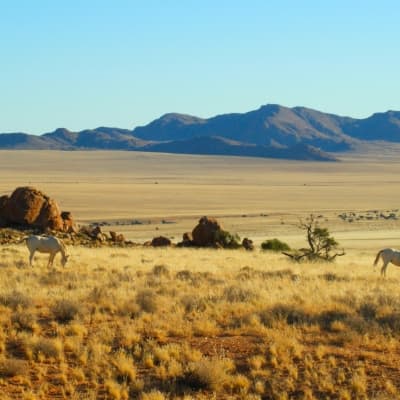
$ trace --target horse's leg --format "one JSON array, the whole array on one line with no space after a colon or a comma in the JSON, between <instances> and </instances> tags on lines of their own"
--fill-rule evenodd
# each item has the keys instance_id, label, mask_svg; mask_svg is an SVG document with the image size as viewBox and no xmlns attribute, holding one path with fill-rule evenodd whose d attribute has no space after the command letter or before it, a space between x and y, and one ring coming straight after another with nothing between
<instances>
[{"instance_id":1,"label":"horse's leg","mask_svg":"<svg viewBox=\"0 0 400 400\"><path fill-rule=\"evenodd\" d=\"M47 268L48 266L48 268L53 265L54 257L55 257L55 253L50 253L48 264Z\"/></svg>"},{"instance_id":2,"label":"horse's leg","mask_svg":"<svg viewBox=\"0 0 400 400\"><path fill-rule=\"evenodd\" d=\"M381 269L381 276L386 277L386 270L389 263L389 261L385 261Z\"/></svg>"},{"instance_id":3,"label":"horse's leg","mask_svg":"<svg viewBox=\"0 0 400 400\"><path fill-rule=\"evenodd\" d=\"M35 251L31 251L30 253L29 260L29 264L32 268L33 266L32 264L33 258Z\"/></svg>"}]
</instances>

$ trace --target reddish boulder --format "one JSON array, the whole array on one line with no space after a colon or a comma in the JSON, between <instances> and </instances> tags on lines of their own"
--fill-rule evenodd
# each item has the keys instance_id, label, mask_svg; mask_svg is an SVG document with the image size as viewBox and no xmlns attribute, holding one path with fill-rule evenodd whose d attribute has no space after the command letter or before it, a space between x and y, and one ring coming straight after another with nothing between
<instances>
[{"instance_id":1,"label":"reddish boulder","mask_svg":"<svg viewBox=\"0 0 400 400\"><path fill-rule=\"evenodd\" d=\"M19 187L12 193L10 197L6 196L1 196L0 207L0 220L2 220L8 225L23 225L41 229L42 230L70 231L75 227L70 213L64 214L64 216L69 218L64 219L57 203L42 192L32 187Z\"/></svg>"},{"instance_id":2,"label":"reddish boulder","mask_svg":"<svg viewBox=\"0 0 400 400\"><path fill-rule=\"evenodd\" d=\"M203 216L199 221L198 225L192 230L193 244L196 246L206 247L207 246L216 246L216 235L218 231L222 230L221 226L216 219Z\"/></svg>"},{"instance_id":3,"label":"reddish boulder","mask_svg":"<svg viewBox=\"0 0 400 400\"><path fill-rule=\"evenodd\" d=\"M76 233L77 231L76 226L74 220L72 216L72 213L67 211L63 211L62 213L61 211L61 217L63 221L63 231L65 232L72 233Z\"/></svg>"},{"instance_id":4,"label":"reddish boulder","mask_svg":"<svg viewBox=\"0 0 400 400\"><path fill-rule=\"evenodd\" d=\"M254 245L252 240L247 238L244 238L242 242L242 245L245 249L250 251L254 250Z\"/></svg>"},{"instance_id":5,"label":"reddish boulder","mask_svg":"<svg viewBox=\"0 0 400 400\"><path fill-rule=\"evenodd\" d=\"M166 237L162 236L160 236L152 239L151 244L151 246L156 247L161 247L170 246L172 243L170 239Z\"/></svg>"}]
</instances>

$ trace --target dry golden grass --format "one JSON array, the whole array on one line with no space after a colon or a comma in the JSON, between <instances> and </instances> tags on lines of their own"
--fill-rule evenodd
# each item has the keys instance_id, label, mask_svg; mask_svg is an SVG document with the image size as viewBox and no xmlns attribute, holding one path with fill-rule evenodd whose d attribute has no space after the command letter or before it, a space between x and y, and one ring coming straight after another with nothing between
<instances>
[{"instance_id":1,"label":"dry golden grass","mask_svg":"<svg viewBox=\"0 0 400 400\"><path fill-rule=\"evenodd\" d=\"M262 240L277 237L296 247L304 246L303 233L296 226L297 220L311 212L325 216L322 220L348 253L333 264L294 264L280 254L234 250L123 248L70 248L71 260L64 270L57 257L54 269L46 270L47 256L37 254L35 268L28 267L28 251L21 245L0 247L0 399L11 399L252 399L400 399L400 312L400 269L389 265L387 278L383 280L371 265L380 246L396 246L400 225L398 220L356 219L351 223L337 218L340 212L365 213L370 209L384 211L397 209L400 191L398 158L344 158L341 163L309 163L237 158L162 155L121 152L15 152L0 151L0 194L10 193L16 186L33 185L52 196L80 222L111 221L110 228L124 233L130 239L143 241L162 234L180 239L182 233L191 230L201 215L217 216L228 230L253 238L258 246ZM124 221L134 219L151 222L143 225L120 225Z\"/></svg>"},{"instance_id":2,"label":"dry golden grass","mask_svg":"<svg viewBox=\"0 0 400 400\"><path fill-rule=\"evenodd\" d=\"M56 398L97 399L160 398L194 399L219 398L251 399L274 398L331 398L335 399L370 398L397 398L400 390L398 362L400 355L400 297L398 293L400 270L390 266L387 279L382 279L372 266L374 253L354 251L332 264L293 264L285 256L258 251L251 253L241 250L149 249L69 248L73 256L67 268L46 269L46 256L38 256L35 268L28 267L26 249L21 245L0 248L2 258L0 294L1 320L0 351L0 397L18 399L52 399Z\"/></svg>"}]
</instances>

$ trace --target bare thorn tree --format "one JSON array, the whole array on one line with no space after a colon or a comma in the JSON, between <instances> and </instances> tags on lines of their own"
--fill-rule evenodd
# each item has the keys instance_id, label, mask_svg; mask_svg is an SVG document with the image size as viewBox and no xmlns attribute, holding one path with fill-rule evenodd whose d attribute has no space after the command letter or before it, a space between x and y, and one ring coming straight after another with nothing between
<instances>
[{"instance_id":1,"label":"bare thorn tree","mask_svg":"<svg viewBox=\"0 0 400 400\"><path fill-rule=\"evenodd\" d=\"M336 257L345 255L344 249L340 252L337 251L338 247L338 243L330 234L327 228L321 228L318 222L318 218L312 214L304 221L300 220L299 228L305 230L307 242L308 242L309 248L300 249L292 253L284 252L281 253L298 262L303 260L312 261L333 261Z\"/></svg>"}]
</instances>

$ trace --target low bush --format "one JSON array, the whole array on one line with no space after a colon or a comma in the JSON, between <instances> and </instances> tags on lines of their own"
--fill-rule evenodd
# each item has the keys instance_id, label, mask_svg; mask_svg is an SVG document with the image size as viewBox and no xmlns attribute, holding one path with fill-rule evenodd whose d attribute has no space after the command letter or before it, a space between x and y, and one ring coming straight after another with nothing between
<instances>
[{"instance_id":1,"label":"low bush","mask_svg":"<svg viewBox=\"0 0 400 400\"><path fill-rule=\"evenodd\" d=\"M9 359L4 359L0 361L0 376L3 378L10 378L10 377L26 375L28 370L28 363L25 361L13 358L7 358Z\"/></svg>"},{"instance_id":2,"label":"low bush","mask_svg":"<svg viewBox=\"0 0 400 400\"><path fill-rule=\"evenodd\" d=\"M12 314L11 321L18 330L23 330L33 332L37 326L35 311L32 309L26 309L22 310L19 309Z\"/></svg>"},{"instance_id":3,"label":"low bush","mask_svg":"<svg viewBox=\"0 0 400 400\"><path fill-rule=\"evenodd\" d=\"M153 290L149 289L143 289L138 292L136 296L136 301L142 311L149 313L155 313L158 309L159 307L158 298L156 294Z\"/></svg>"},{"instance_id":4,"label":"low bush","mask_svg":"<svg viewBox=\"0 0 400 400\"><path fill-rule=\"evenodd\" d=\"M188 370L184 379L186 380L185 384L195 390L201 390L208 389L216 392L221 390L224 386L231 378L231 374L234 370L234 365L231 359L216 357L211 358L204 358L201 360L190 364Z\"/></svg>"},{"instance_id":5,"label":"low bush","mask_svg":"<svg viewBox=\"0 0 400 400\"><path fill-rule=\"evenodd\" d=\"M240 238L237 234L231 234L230 232L220 229L215 234L215 241L216 243L224 248L232 249L236 249L241 247Z\"/></svg>"},{"instance_id":6,"label":"low bush","mask_svg":"<svg viewBox=\"0 0 400 400\"><path fill-rule=\"evenodd\" d=\"M309 325L315 322L315 317L311 314L295 305L277 304L269 309L262 311L259 316L262 323L267 327L273 327L275 323L281 321L285 321L289 325Z\"/></svg>"},{"instance_id":7,"label":"low bush","mask_svg":"<svg viewBox=\"0 0 400 400\"><path fill-rule=\"evenodd\" d=\"M290 250L290 246L286 243L275 238L273 239L266 240L261 244L261 248L264 250L276 251L277 252L282 251L286 251Z\"/></svg>"},{"instance_id":8,"label":"low bush","mask_svg":"<svg viewBox=\"0 0 400 400\"><path fill-rule=\"evenodd\" d=\"M384 328L388 328L394 333L399 333L400 331L400 312L393 312L389 314L378 318L378 323Z\"/></svg>"},{"instance_id":9,"label":"low bush","mask_svg":"<svg viewBox=\"0 0 400 400\"><path fill-rule=\"evenodd\" d=\"M207 309L207 304L206 300L202 297L197 295L184 295L180 300L185 310L185 312L203 312Z\"/></svg>"},{"instance_id":10,"label":"low bush","mask_svg":"<svg viewBox=\"0 0 400 400\"><path fill-rule=\"evenodd\" d=\"M347 322L345 321L349 319L349 313L339 310L328 310L320 313L319 318L318 316L319 323L322 329L330 331L331 329L332 324L338 321L341 322Z\"/></svg>"},{"instance_id":11,"label":"low bush","mask_svg":"<svg viewBox=\"0 0 400 400\"><path fill-rule=\"evenodd\" d=\"M170 277L170 273L168 268L167 266L163 264L158 264L160 265L155 265L152 270L152 274L155 276L168 278Z\"/></svg>"},{"instance_id":12,"label":"low bush","mask_svg":"<svg viewBox=\"0 0 400 400\"><path fill-rule=\"evenodd\" d=\"M60 359L62 355L63 349L62 342L58 339L54 339L39 337L31 343L30 347L33 354L36 359L43 357L47 359L53 358L54 359Z\"/></svg>"},{"instance_id":13,"label":"low bush","mask_svg":"<svg viewBox=\"0 0 400 400\"><path fill-rule=\"evenodd\" d=\"M54 316L57 321L61 323L67 323L75 318L79 311L80 307L79 303L73 300L65 299L60 299L53 305L52 310Z\"/></svg>"},{"instance_id":14,"label":"low bush","mask_svg":"<svg viewBox=\"0 0 400 400\"><path fill-rule=\"evenodd\" d=\"M13 290L13 291L6 293L2 293L0 296L0 304L1 304L14 310L15 310L19 307L23 308L22 309L26 308L32 303L32 299L23 293L17 290Z\"/></svg>"},{"instance_id":15,"label":"low bush","mask_svg":"<svg viewBox=\"0 0 400 400\"><path fill-rule=\"evenodd\" d=\"M363 302L360 306L358 312L359 310L359 313L364 319L368 321L375 320L375 319L377 315L377 311L378 307L374 303L370 302Z\"/></svg>"},{"instance_id":16,"label":"low bush","mask_svg":"<svg viewBox=\"0 0 400 400\"><path fill-rule=\"evenodd\" d=\"M232 285L225 288L223 294L223 299L224 299L230 302L249 302L257 298L257 295L253 292L255 291L245 288L244 288L240 286Z\"/></svg>"}]
</instances>

